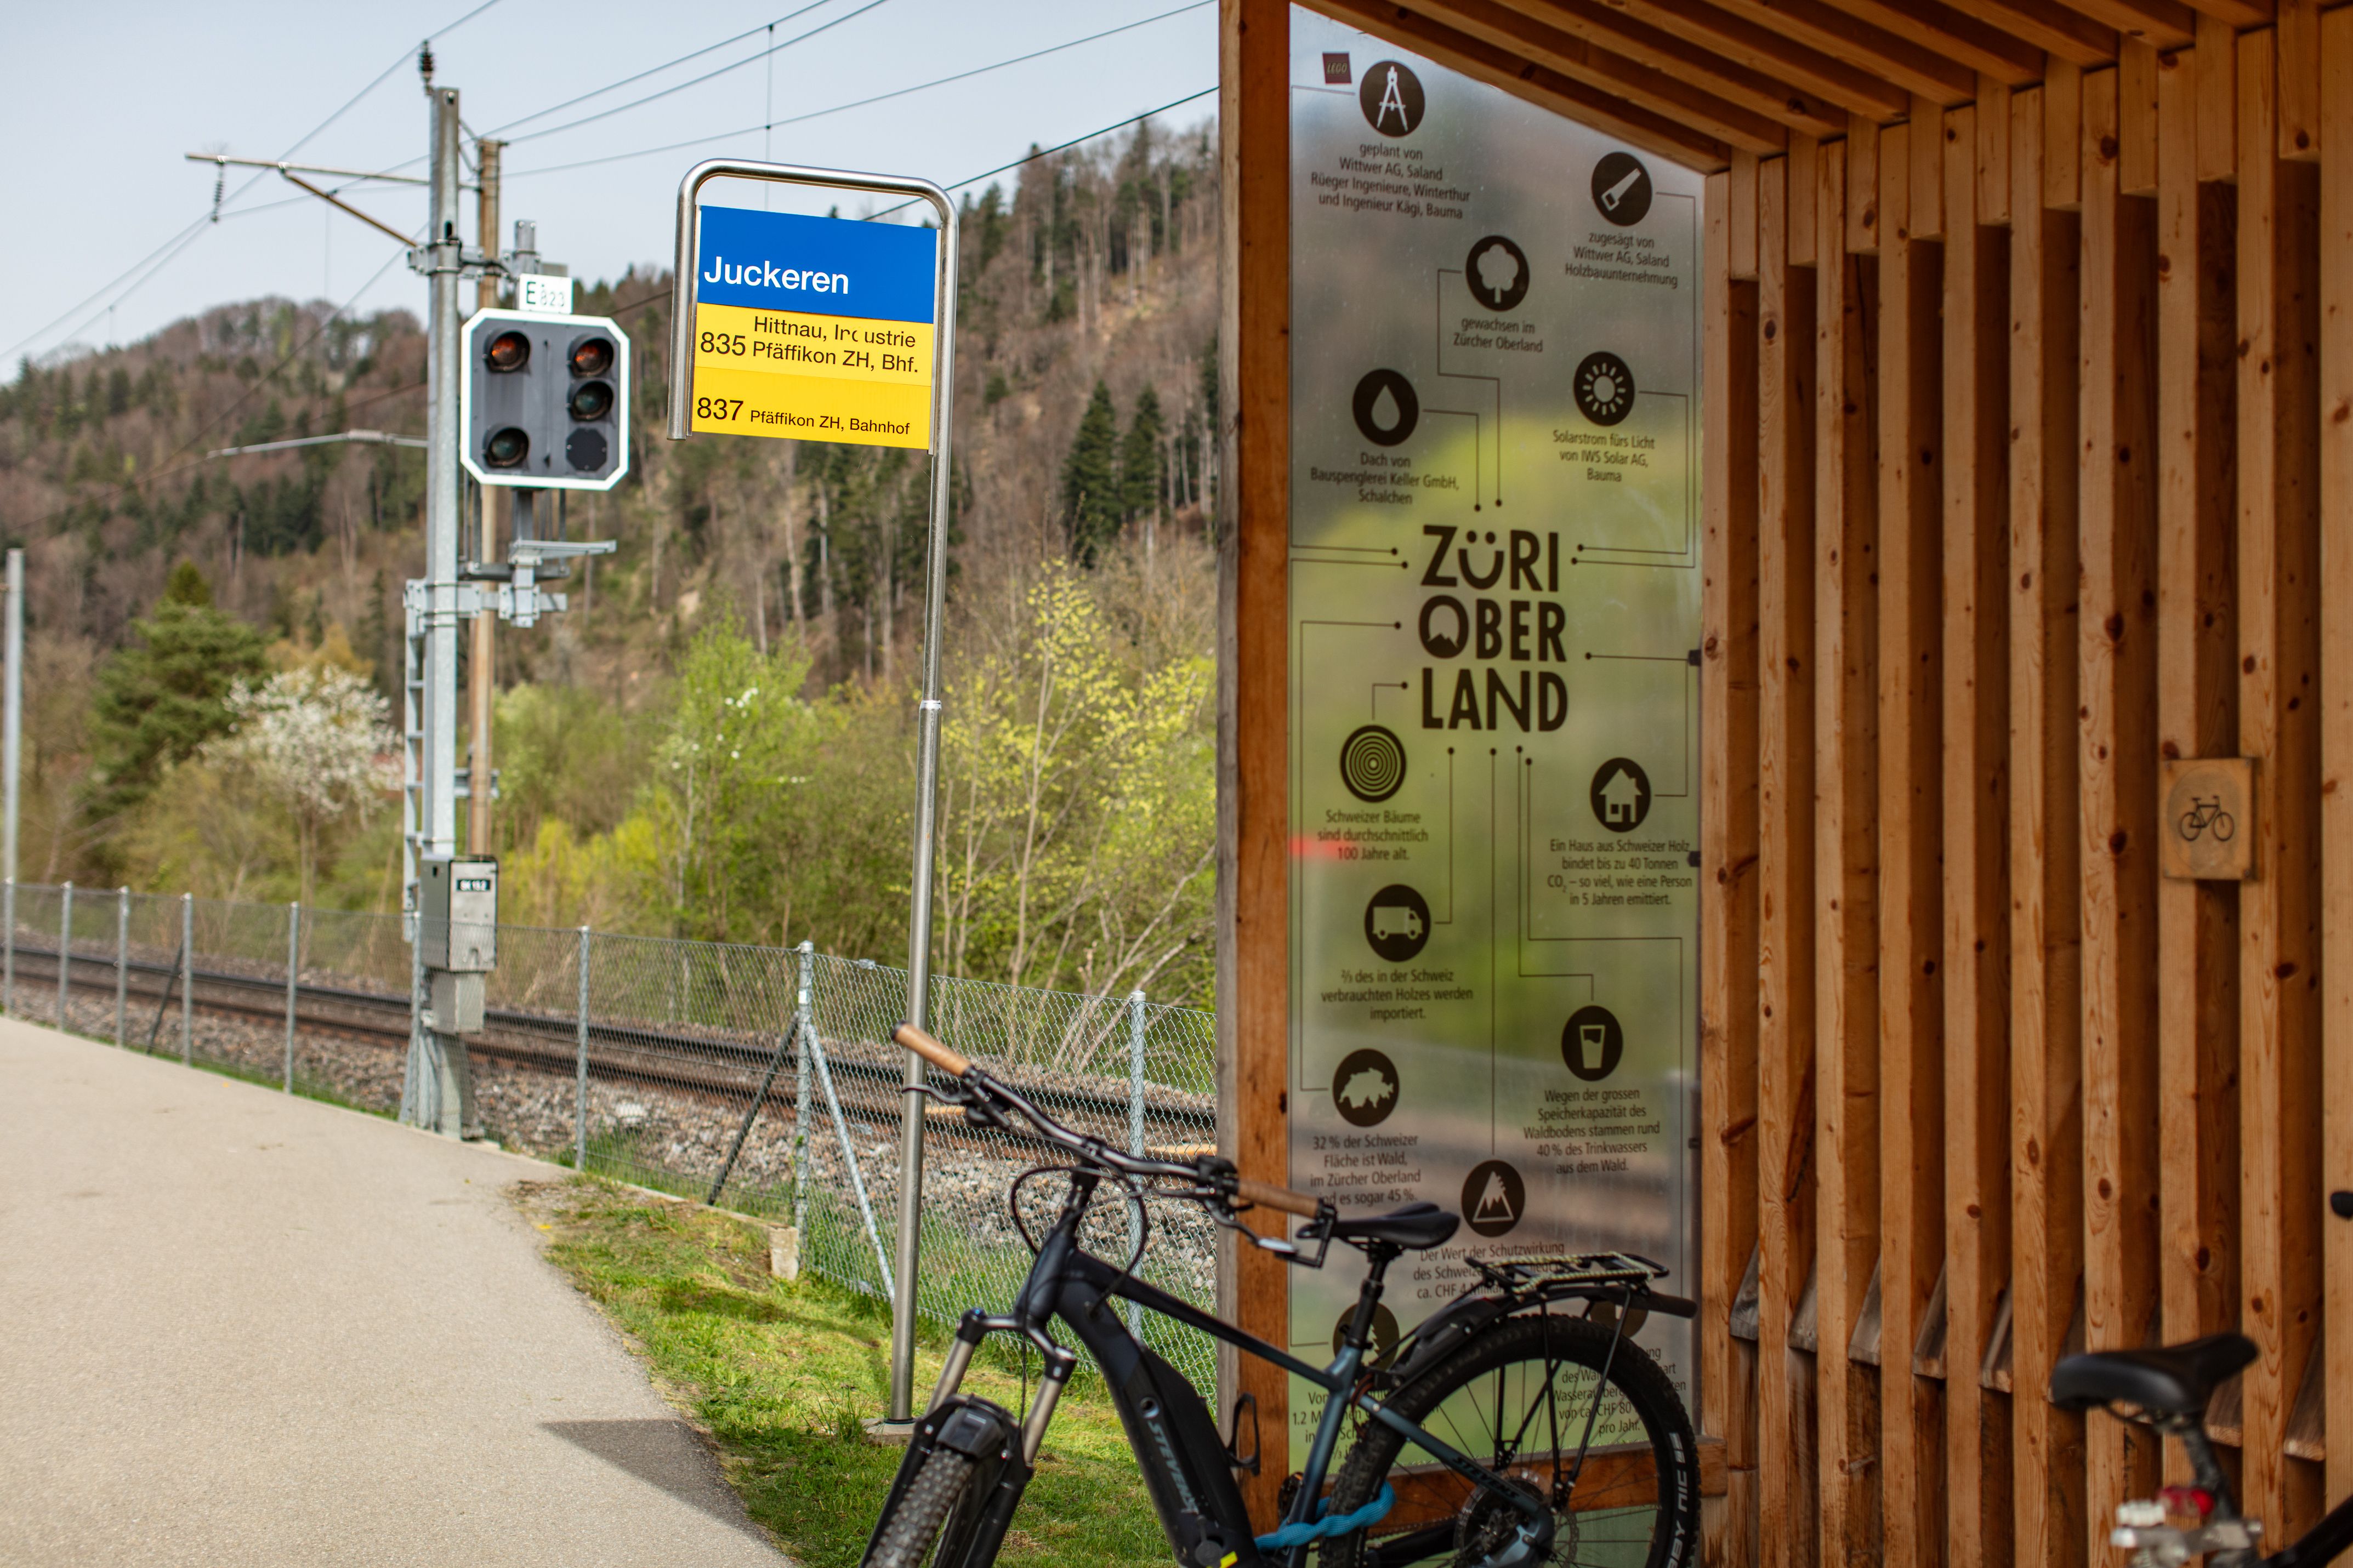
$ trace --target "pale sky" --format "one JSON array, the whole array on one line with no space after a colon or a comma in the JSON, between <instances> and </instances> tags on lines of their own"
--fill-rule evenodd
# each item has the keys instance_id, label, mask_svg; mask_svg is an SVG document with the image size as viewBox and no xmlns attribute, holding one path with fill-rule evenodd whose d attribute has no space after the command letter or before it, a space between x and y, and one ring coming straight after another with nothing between
<instances>
[{"instance_id":1,"label":"pale sky","mask_svg":"<svg viewBox=\"0 0 2353 1568\"><path fill-rule=\"evenodd\" d=\"M592 280L670 257L679 178L698 159L725 155L924 176L947 184L1216 85L1214 0L774 0L617 5L499 0L460 23L480 0L366 5L224 0L132 4L26 5L0 27L0 135L15 152L5 184L10 243L0 248L0 375L67 342L128 342L208 305L269 295L355 303L354 314L403 304L423 314L424 283L396 259L394 242L266 171L229 169L220 223L210 223L216 167L183 161L190 151L421 175L428 121L414 55L431 32L438 85L459 88L467 128L506 137L505 217L538 220L542 255ZM765 132L759 128L1141 22L1128 31L949 84ZM422 187L359 185L344 198L406 233L422 227ZM753 35L569 107L555 106L747 31ZM587 125L567 124L732 65L738 68ZM1199 125L1215 101L1201 96L1162 117L1166 127ZM565 171L568 165L729 132L724 139ZM290 154L296 142L385 72L361 99ZM830 22L838 24L760 60L763 51ZM710 195L740 205L759 202L721 186Z\"/></svg>"}]
</instances>

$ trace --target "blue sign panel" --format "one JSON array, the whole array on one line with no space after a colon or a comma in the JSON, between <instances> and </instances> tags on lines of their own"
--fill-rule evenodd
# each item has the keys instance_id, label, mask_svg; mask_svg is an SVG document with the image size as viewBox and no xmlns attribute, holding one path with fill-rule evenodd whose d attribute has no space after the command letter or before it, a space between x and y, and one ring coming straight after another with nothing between
<instances>
[{"instance_id":1,"label":"blue sign panel","mask_svg":"<svg viewBox=\"0 0 2353 1568\"><path fill-rule=\"evenodd\" d=\"M702 207L695 297L702 303L875 320L928 323L934 321L937 232L925 227L716 206Z\"/></svg>"}]
</instances>

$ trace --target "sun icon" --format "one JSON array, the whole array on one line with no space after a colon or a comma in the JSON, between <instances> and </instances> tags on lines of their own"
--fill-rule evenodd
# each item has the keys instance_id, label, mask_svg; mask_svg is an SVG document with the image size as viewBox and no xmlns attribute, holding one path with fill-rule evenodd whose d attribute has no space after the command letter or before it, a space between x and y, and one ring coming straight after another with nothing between
<instances>
[{"instance_id":1,"label":"sun icon","mask_svg":"<svg viewBox=\"0 0 2353 1568\"><path fill-rule=\"evenodd\" d=\"M1619 423L1630 413L1636 390L1630 368L1616 355L1606 351L1590 353L1579 363L1573 379L1573 392L1580 411L1594 424L1608 426Z\"/></svg>"}]
</instances>

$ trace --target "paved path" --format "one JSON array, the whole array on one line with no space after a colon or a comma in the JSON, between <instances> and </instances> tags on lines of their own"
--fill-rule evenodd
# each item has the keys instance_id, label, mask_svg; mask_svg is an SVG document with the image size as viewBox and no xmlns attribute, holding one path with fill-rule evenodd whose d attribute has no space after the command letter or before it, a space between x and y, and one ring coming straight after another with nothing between
<instances>
[{"instance_id":1,"label":"paved path","mask_svg":"<svg viewBox=\"0 0 2353 1568\"><path fill-rule=\"evenodd\" d=\"M652 1390L643 1368L592 1307L537 1255L536 1235L501 1190L549 1167L38 1028L0 1020L0 1565L205 1564L732 1565L783 1562L746 1518L698 1440Z\"/></svg>"}]
</instances>

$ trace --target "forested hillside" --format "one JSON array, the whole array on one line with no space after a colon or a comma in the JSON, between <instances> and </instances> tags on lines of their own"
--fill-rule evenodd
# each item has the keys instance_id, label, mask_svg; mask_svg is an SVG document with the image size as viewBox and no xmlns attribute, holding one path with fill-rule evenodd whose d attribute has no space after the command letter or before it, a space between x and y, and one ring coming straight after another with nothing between
<instances>
[{"instance_id":1,"label":"forested hillside","mask_svg":"<svg viewBox=\"0 0 2353 1568\"><path fill-rule=\"evenodd\" d=\"M1146 128L1025 164L1017 182L966 199L958 349L941 925L944 967L980 978L1206 996L1211 823L1216 198L1212 136ZM232 895L394 908L398 903L397 794L378 784L330 807L271 755L255 726L335 693L345 748L381 745L400 672L400 584L422 569L420 451L352 443L210 459L212 449L357 428L422 435L424 338L406 311L346 320L326 304L269 300L216 308L131 346L25 363L0 394L0 532L26 549L28 711L22 876ZM669 278L636 272L579 287L580 311L617 314L634 341L634 472L610 496L571 498L568 528L620 548L568 583L573 610L528 630L500 629L497 833L512 920L902 956L926 469L920 453L776 441L663 438Z\"/></svg>"}]
</instances>

